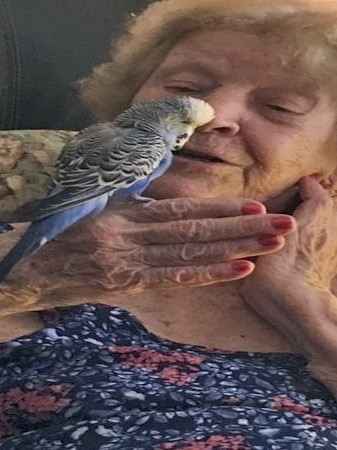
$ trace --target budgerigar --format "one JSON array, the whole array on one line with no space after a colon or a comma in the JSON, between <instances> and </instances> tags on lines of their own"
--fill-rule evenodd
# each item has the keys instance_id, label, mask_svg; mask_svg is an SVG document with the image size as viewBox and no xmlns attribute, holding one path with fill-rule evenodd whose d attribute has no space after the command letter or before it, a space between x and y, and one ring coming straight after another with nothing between
<instances>
[{"instance_id":1,"label":"budgerigar","mask_svg":"<svg viewBox=\"0 0 337 450\"><path fill-rule=\"evenodd\" d=\"M8 223L23 222L32 222L23 237L5 257L0 264L0 282L4 279L16 263L35 252L43 245L86 216L99 214L105 207L110 197L138 197L151 181L163 174L171 164L173 152L182 148L196 128L210 122L214 116L214 110L209 104L202 100L190 97L172 97L133 105L121 114L112 122L98 123L83 130L69 143L65 145L56 164L48 195L43 199L23 206L9 215L0 218Z\"/></svg>"}]
</instances>

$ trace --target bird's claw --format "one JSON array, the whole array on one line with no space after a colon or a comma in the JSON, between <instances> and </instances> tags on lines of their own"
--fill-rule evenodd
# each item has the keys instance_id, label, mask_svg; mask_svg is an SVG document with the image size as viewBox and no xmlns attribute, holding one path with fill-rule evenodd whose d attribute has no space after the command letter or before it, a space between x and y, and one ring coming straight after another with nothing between
<instances>
[{"instance_id":1,"label":"bird's claw","mask_svg":"<svg viewBox=\"0 0 337 450\"><path fill-rule=\"evenodd\" d=\"M155 201L155 199L147 197L142 196L138 194L134 194L132 197L133 200L141 202L147 203Z\"/></svg>"},{"instance_id":2,"label":"bird's claw","mask_svg":"<svg viewBox=\"0 0 337 450\"><path fill-rule=\"evenodd\" d=\"M0 234L4 234L14 229L14 227L9 224L5 222L0 221Z\"/></svg>"}]
</instances>

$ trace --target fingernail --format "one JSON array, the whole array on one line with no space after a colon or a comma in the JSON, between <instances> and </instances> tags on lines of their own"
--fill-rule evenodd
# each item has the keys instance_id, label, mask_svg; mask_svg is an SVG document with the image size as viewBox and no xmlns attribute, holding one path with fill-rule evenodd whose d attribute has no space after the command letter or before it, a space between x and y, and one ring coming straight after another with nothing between
<instances>
[{"instance_id":1,"label":"fingernail","mask_svg":"<svg viewBox=\"0 0 337 450\"><path fill-rule=\"evenodd\" d=\"M280 230L287 230L293 228L293 222L291 218L289 217L279 217L272 219L272 221L271 221L274 228Z\"/></svg>"},{"instance_id":2,"label":"fingernail","mask_svg":"<svg viewBox=\"0 0 337 450\"><path fill-rule=\"evenodd\" d=\"M244 205L243 205L241 209L242 213L247 215L254 214L261 214L263 211L263 206L255 203L248 203Z\"/></svg>"},{"instance_id":3,"label":"fingernail","mask_svg":"<svg viewBox=\"0 0 337 450\"><path fill-rule=\"evenodd\" d=\"M269 247L274 246L276 246L280 244L280 241L278 237L276 236L263 236L265 237L258 238L258 243L263 246Z\"/></svg>"},{"instance_id":4,"label":"fingernail","mask_svg":"<svg viewBox=\"0 0 337 450\"><path fill-rule=\"evenodd\" d=\"M234 271L236 271L241 272L250 270L251 266L250 262L248 261L233 261L232 263L232 267Z\"/></svg>"}]
</instances>

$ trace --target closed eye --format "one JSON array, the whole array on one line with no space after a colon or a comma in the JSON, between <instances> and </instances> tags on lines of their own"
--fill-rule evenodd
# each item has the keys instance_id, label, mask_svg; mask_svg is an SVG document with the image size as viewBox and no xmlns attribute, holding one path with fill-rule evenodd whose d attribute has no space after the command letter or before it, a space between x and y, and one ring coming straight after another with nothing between
<instances>
[{"instance_id":1,"label":"closed eye","mask_svg":"<svg viewBox=\"0 0 337 450\"><path fill-rule=\"evenodd\" d=\"M289 113L293 113L295 112L291 110L286 108L279 105L269 104L266 105L266 106L271 109L280 112Z\"/></svg>"},{"instance_id":2,"label":"closed eye","mask_svg":"<svg viewBox=\"0 0 337 450\"><path fill-rule=\"evenodd\" d=\"M304 113L305 112L294 110L280 105L274 104L266 104L266 107L273 111L284 114L303 115Z\"/></svg>"},{"instance_id":3,"label":"closed eye","mask_svg":"<svg viewBox=\"0 0 337 450\"><path fill-rule=\"evenodd\" d=\"M167 90L172 91L176 93L183 94L195 94L199 92L199 90L193 88L180 86L171 86L166 88Z\"/></svg>"}]
</instances>

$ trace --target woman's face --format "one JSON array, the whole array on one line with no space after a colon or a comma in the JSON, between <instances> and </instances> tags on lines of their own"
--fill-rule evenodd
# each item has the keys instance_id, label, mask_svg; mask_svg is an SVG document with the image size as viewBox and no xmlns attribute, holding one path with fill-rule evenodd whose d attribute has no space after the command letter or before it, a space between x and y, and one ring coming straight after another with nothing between
<instances>
[{"instance_id":1,"label":"woman's face","mask_svg":"<svg viewBox=\"0 0 337 450\"><path fill-rule=\"evenodd\" d=\"M265 200L274 196L296 183L301 177L315 173L322 176L331 172L336 164L336 114L334 105L330 102L328 94L318 87L313 80L305 76L296 62L291 60L286 45L266 37L261 38L247 33L225 30L214 30L191 34L173 48L162 63L135 95L133 102L170 96L187 95L204 99L214 107L217 116L212 122L198 129L182 151L176 153L172 166L166 174L152 183L146 194L155 198L165 198L187 196L211 197L236 196Z\"/></svg>"}]
</instances>

